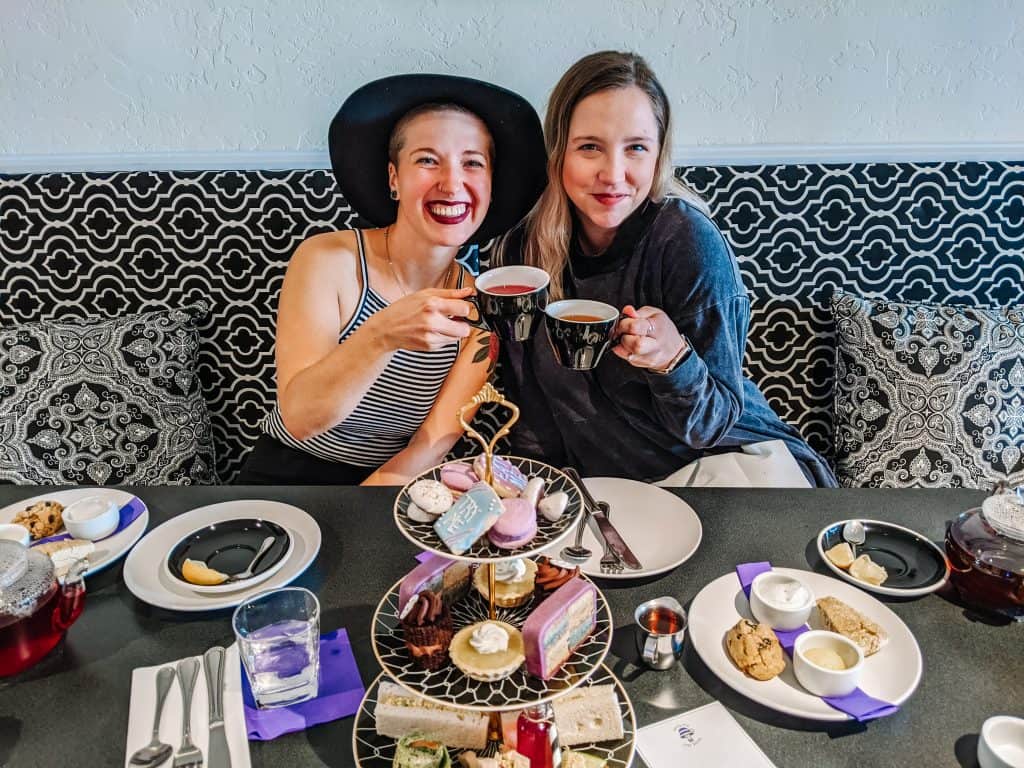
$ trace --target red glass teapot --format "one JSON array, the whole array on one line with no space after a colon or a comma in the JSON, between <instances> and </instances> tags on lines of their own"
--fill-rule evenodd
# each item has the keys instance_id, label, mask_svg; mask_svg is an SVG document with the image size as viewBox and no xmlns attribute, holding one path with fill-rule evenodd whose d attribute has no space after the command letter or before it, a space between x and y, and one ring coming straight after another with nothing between
<instances>
[{"instance_id":1,"label":"red glass teapot","mask_svg":"<svg viewBox=\"0 0 1024 768\"><path fill-rule=\"evenodd\" d=\"M14 675L36 664L56 646L83 610L85 593L84 577L88 562L81 560L72 565L62 583L58 581L52 560L47 555L11 541L0 541L0 677Z\"/></svg>"}]
</instances>

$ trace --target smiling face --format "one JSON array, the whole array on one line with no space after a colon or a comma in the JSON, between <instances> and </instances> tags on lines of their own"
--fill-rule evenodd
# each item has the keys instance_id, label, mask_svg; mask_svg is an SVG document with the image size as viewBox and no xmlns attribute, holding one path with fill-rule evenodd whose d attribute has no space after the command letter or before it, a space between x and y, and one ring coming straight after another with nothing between
<instances>
[{"instance_id":1,"label":"smiling face","mask_svg":"<svg viewBox=\"0 0 1024 768\"><path fill-rule=\"evenodd\" d=\"M601 251L609 245L622 222L648 199L656 173L660 141L658 126L649 97L639 88L631 86L600 91L581 100L572 112L561 175L563 187L580 218L585 243L592 251Z\"/></svg>"},{"instance_id":2,"label":"smiling face","mask_svg":"<svg viewBox=\"0 0 1024 768\"><path fill-rule=\"evenodd\" d=\"M394 160L388 166L390 187L398 193L398 219L433 245L458 246L468 241L484 220L490 204L492 179L491 138L484 123L473 114L454 111L433 111L417 115L399 129Z\"/></svg>"}]
</instances>

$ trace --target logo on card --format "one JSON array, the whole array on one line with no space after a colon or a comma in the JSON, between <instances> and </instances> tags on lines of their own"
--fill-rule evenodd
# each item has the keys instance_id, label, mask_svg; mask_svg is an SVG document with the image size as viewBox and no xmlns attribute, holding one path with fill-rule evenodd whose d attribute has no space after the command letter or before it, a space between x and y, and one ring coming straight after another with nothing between
<instances>
[{"instance_id":1,"label":"logo on card","mask_svg":"<svg viewBox=\"0 0 1024 768\"><path fill-rule=\"evenodd\" d=\"M678 736L682 741L684 746L691 747L696 745L699 743L700 739L695 730L688 725L684 723L675 728Z\"/></svg>"}]
</instances>

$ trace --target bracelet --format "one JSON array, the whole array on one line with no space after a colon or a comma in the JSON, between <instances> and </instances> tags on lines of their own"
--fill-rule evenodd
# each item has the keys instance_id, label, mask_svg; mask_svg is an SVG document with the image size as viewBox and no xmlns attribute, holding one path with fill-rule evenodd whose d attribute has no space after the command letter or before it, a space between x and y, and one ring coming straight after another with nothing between
<instances>
[{"instance_id":1,"label":"bracelet","mask_svg":"<svg viewBox=\"0 0 1024 768\"><path fill-rule=\"evenodd\" d=\"M689 355L691 348L684 336L683 341L683 345L679 351L669 362L665 367L659 369L651 368L647 369L650 373L658 375L667 375L674 371Z\"/></svg>"}]
</instances>

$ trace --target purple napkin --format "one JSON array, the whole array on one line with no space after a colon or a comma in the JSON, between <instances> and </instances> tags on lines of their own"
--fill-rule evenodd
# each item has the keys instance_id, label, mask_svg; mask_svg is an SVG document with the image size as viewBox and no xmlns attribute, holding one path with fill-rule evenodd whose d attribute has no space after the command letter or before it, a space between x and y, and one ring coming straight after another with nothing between
<instances>
[{"instance_id":1,"label":"purple napkin","mask_svg":"<svg viewBox=\"0 0 1024 768\"><path fill-rule=\"evenodd\" d=\"M353 656L346 629L342 628L320 636L320 677L318 694L316 698L287 707L263 710L256 707L244 668L242 670L242 693L248 740L272 740L284 734L302 730L312 726L349 716L357 712L365 691Z\"/></svg>"},{"instance_id":2,"label":"purple napkin","mask_svg":"<svg viewBox=\"0 0 1024 768\"><path fill-rule=\"evenodd\" d=\"M851 716L859 722L866 722L896 713L899 707L870 696L857 687L853 692L845 696L837 697L820 697L830 706ZM756 562L737 565L736 570L742 590L749 600L751 584L755 577L772 569L770 562ZM792 655L796 638L810 629L805 626L791 631L773 630L787 654Z\"/></svg>"},{"instance_id":3,"label":"purple napkin","mask_svg":"<svg viewBox=\"0 0 1024 768\"><path fill-rule=\"evenodd\" d=\"M423 551L415 556L416 562L422 563L428 559L433 556L433 553L428 551Z\"/></svg>"},{"instance_id":4,"label":"purple napkin","mask_svg":"<svg viewBox=\"0 0 1024 768\"><path fill-rule=\"evenodd\" d=\"M111 537L122 531L135 521L142 513L145 509L145 506L139 498L133 496L119 511L119 521L117 526L111 534L95 541L101 541ZM69 540L74 537L69 533L65 533L43 538L36 541L32 542L31 547L46 543Z\"/></svg>"}]
</instances>

